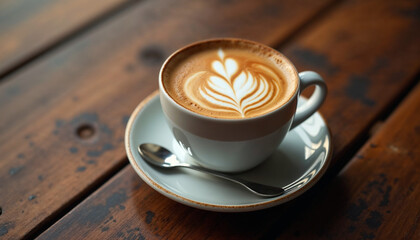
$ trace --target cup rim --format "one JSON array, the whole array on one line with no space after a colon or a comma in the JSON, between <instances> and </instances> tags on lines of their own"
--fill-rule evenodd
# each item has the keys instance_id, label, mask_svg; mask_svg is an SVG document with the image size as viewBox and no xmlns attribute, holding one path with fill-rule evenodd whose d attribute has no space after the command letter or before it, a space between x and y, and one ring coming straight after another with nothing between
<instances>
[{"instance_id":1,"label":"cup rim","mask_svg":"<svg viewBox=\"0 0 420 240\"><path fill-rule=\"evenodd\" d=\"M230 123L241 122L253 121L257 121L266 117L277 113L285 108L292 103L300 91L300 78L297 70L293 63L283 54L277 50L271 47L261 43L245 39L239 38L211 38L208 39L197 41L189 44L177 50L170 55L163 63L159 72L159 90L160 94L164 94L167 99L175 106L182 111L191 115L197 118L210 121L218 121ZM163 73L166 67L173 58L178 55L185 51L198 45L205 44L211 42L228 42L230 41L238 41L254 45L258 45L273 52L278 55L280 55L291 68L293 74L297 80L297 85L294 92L286 102L279 107L269 112L257 116L246 118L231 119L227 118L221 118L213 117L197 113L183 106L174 100L170 95L165 88L163 84Z\"/></svg>"}]
</instances>

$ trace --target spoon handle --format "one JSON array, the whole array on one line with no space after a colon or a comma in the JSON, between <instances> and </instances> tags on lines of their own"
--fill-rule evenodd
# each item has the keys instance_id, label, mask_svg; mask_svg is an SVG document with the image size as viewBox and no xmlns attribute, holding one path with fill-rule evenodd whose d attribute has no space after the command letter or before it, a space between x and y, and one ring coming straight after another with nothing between
<instances>
[{"instance_id":1,"label":"spoon handle","mask_svg":"<svg viewBox=\"0 0 420 240\"><path fill-rule=\"evenodd\" d=\"M224 174L224 173L205 168L195 165L185 164L185 163L178 166L183 167L184 167L188 168L205 173L211 174L211 175L225 179L239 184L250 190L252 192L260 196L265 197L273 197L281 195L286 191L283 188L266 185L254 182L249 181L235 176L233 175Z\"/></svg>"}]
</instances>

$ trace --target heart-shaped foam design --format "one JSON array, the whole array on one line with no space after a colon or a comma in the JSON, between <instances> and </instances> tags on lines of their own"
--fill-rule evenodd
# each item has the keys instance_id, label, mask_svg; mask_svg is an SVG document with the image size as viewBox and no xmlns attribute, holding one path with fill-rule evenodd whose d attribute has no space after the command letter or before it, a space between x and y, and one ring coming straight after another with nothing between
<instances>
[{"instance_id":1,"label":"heart-shaped foam design","mask_svg":"<svg viewBox=\"0 0 420 240\"><path fill-rule=\"evenodd\" d=\"M276 95L278 97L281 90L280 82L282 82L280 76L269 66L261 62L250 61L246 61L242 59L236 59L232 57L226 57L222 49L219 49L214 59L211 64L211 68L207 71L200 71L190 76L186 81L184 87L185 92L194 93L190 95L192 101L204 108L215 111L234 112L244 118L256 111L259 107L275 100Z\"/></svg>"}]
</instances>

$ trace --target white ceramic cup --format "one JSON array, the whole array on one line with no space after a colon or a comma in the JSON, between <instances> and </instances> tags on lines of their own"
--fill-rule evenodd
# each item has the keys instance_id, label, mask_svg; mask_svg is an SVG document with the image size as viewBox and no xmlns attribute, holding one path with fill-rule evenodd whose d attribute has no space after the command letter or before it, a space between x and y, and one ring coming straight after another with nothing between
<instances>
[{"instance_id":1,"label":"white ceramic cup","mask_svg":"<svg viewBox=\"0 0 420 240\"><path fill-rule=\"evenodd\" d=\"M213 39L199 42L189 45L173 53L164 63L159 74L159 85L161 106L168 124L177 142L196 162L205 167L215 170L226 172L238 172L250 169L261 163L273 153L290 130L300 124L318 110L327 95L327 88L325 82L319 74L309 71L302 72L298 74L293 64L280 53L274 50L278 54L284 59L283 64L289 65L295 75L298 86L291 99L273 111L257 117L238 119L228 119L214 118L198 114L185 108L172 99L163 86L163 78L168 65L172 64L173 59L183 54L188 54L188 49L201 44L224 44L228 41L233 42L238 41L244 44L256 45L272 51L270 47L251 41L240 39ZM315 90L307 102L297 109L297 102L301 92L310 85L315 85Z\"/></svg>"}]
</instances>

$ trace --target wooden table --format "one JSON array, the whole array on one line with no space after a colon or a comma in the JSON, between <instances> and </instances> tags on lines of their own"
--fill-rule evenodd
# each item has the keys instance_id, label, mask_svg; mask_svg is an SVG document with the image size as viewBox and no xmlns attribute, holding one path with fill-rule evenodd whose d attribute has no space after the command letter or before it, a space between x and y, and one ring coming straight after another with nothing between
<instances>
[{"instance_id":1,"label":"wooden table","mask_svg":"<svg viewBox=\"0 0 420 240\"><path fill-rule=\"evenodd\" d=\"M221 0L215 1L121 0L85 1L79 0L5 0L0 2L0 239L295 239L420 239L420 87L418 83L420 66L420 1L345 0L341 1L319 0L280 1L276 0L247 1ZM222 36L246 38L272 46L290 58L299 70L314 70L324 76L329 88L329 95L320 112L325 118L333 135L333 157L326 175L310 190L293 201L265 210L245 213L221 213L204 211L182 205L159 194L143 182L128 163L124 148L124 133L127 121L135 106L157 88L157 75L162 62L173 51L196 40Z\"/></svg>"}]
</instances>

